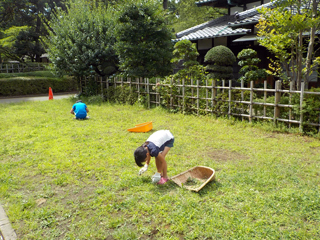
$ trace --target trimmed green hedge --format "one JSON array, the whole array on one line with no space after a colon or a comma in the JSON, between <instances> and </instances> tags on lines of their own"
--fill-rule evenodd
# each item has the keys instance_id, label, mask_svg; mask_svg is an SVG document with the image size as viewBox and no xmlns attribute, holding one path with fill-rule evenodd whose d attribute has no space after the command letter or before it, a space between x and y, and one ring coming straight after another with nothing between
<instances>
[{"instance_id":1,"label":"trimmed green hedge","mask_svg":"<svg viewBox=\"0 0 320 240\"><path fill-rule=\"evenodd\" d=\"M53 89L53 93L64 92L76 91L78 89L78 85L76 80L72 78L54 78L32 77L15 77L17 78L4 79L0 79L0 96L13 96L33 94L44 94L48 93L49 86Z\"/></svg>"}]
</instances>

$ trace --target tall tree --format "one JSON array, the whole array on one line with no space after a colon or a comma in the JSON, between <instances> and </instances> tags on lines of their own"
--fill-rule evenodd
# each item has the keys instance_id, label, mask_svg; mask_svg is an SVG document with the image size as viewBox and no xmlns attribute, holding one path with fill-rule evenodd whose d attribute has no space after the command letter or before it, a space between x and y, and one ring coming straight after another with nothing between
<instances>
[{"instance_id":1,"label":"tall tree","mask_svg":"<svg viewBox=\"0 0 320 240\"><path fill-rule=\"evenodd\" d=\"M124 4L121 8L118 14L116 28L116 32L117 38L116 47L120 62L120 69L131 76L151 77L160 76L164 76L171 72L172 70L170 62L172 55L173 45L171 41L172 37L173 37L165 22L164 13L157 1L132 0Z\"/></svg>"},{"instance_id":2,"label":"tall tree","mask_svg":"<svg viewBox=\"0 0 320 240\"><path fill-rule=\"evenodd\" d=\"M54 65L56 71L61 74L67 74L79 77L89 75L90 71L94 71L101 76L107 76L116 72L118 60L114 50L115 37L114 34L114 25L112 12L107 9L104 4L92 5L85 1L81 0L70 0L67 11L57 10L56 15L51 21L50 26L53 30L50 35L47 41L49 56Z\"/></svg>"},{"instance_id":3,"label":"tall tree","mask_svg":"<svg viewBox=\"0 0 320 240\"><path fill-rule=\"evenodd\" d=\"M178 1L172 0L168 2L168 9L171 17L172 23L173 28L175 32L179 32L186 29L222 16L227 14L227 10L225 9L209 7L205 6L199 7L195 4L198 0L182 0Z\"/></svg>"},{"instance_id":4,"label":"tall tree","mask_svg":"<svg viewBox=\"0 0 320 240\"><path fill-rule=\"evenodd\" d=\"M304 80L308 87L309 75L313 67L311 63L314 56L314 47L315 31L320 27L320 19L317 12L319 1L307 0L287 0L285 1L276 1L273 9L264 8L261 10L262 16L257 27L258 27L258 36L260 36L259 43L273 53L277 59L274 63L274 70L270 73L293 82L296 89L300 89L302 80ZM309 45L307 48L306 45L309 41ZM303 57L306 53L307 58ZM285 72L281 70L285 68Z\"/></svg>"},{"instance_id":5,"label":"tall tree","mask_svg":"<svg viewBox=\"0 0 320 240\"><path fill-rule=\"evenodd\" d=\"M44 25L48 23L55 8L56 7L64 8L64 4L65 0L3 0L0 4L0 27L3 31L13 27L29 26L28 30L22 31L16 36L15 43L12 47L11 52L15 53L15 56L21 59L26 55L29 56L32 61L39 61L41 54L45 52L45 50L41 44L40 40L41 36L49 35ZM7 37L4 33L2 37ZM43 16L42 19L44 21L41 21L41 16ZM0 51L2 49L0 45ZM27 48L24 46L28 46Z\"/></svg>"}]
</instances>

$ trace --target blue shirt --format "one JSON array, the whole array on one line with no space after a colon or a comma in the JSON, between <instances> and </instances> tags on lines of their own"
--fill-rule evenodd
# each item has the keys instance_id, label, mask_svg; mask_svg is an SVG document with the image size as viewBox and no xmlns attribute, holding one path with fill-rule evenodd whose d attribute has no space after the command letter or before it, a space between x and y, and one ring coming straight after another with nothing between
<instances>
[{"instance_id":1,"label":"blue shirt","mask_svg":"<svg viewBox=\"0 0 320 240\"><path fill-rule=\"evenodd\" d=\"M82 119L86 117L87 115L87 113L86 108L87 108L86 104L85 104L81 102L77 103L75 103L72 107L73 110L75 114L76 118L78 118Z\"/></svg>"}]
</instances>

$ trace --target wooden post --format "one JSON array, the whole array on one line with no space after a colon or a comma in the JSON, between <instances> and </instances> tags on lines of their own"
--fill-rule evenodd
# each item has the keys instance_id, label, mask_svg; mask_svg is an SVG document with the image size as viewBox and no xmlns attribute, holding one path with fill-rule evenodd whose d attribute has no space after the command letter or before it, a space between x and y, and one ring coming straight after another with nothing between
<instances>
[{"instance_id":1,"label":"wooden post","mask_svg":"<svg viewBox=\"0 0 320 240\"><path fill-rule=\"evenodd\" d=\"M174 108L173 107L173 101L172 92L173 80L171 77L170 82L170 86L171 84L170 89L170 109Z\"/></svg>"},{"instance_id":2,"label":"wooden post","mask_svg":"<svg viewBox=\"0 0 320 240\"><path fill-rule=\"evenodd\" d=\"M193 98L194 94L193 83L193 79L191 79L190 83L191 81L191 97L192 107L194 104L194 99Z\"/></svg>"},{"instance_id":3,"label":"wooden post","mask_svg":"<svg viewBox=\"0 0 320 240\"><path fill-rule=\"evenodd\" d=\"M277 123L277 119L280 115L280 107L279 109L278 104L280 101L281 97L281 93L279 91L281 88L281 82L279 79L277 82L276 80L275 87L275 98L274 115L274 123Z\"/></svg>"},{"instance_id":4,"label":"wooden post","mask_svg":"<svg viewBox=\"0 0 320 240\"><path fill-rule=\"evenodd\" d=\"M225 80L222 80L222 88L223 86L222 93L226 92L225 91L224 89L225 85Z\"/></svg>"},{"instance_id":5,"label":"wooden post","mask_svg":"<svg viewBox=\"0 0 320 240\"><path fill-rule=\"evenodd\" d=\"M197 114L199 117L199 80L197 80Z\"/></svg>"},{"instance_id":6,"label":"wooden post","mask_svg":"<svg viewBox=\"0 0 320 240\"><path fill-rule=\"evenodd\" d=\"M291 93L293 90L293 83L294 85L293 81L290 81L290 86L289 99L289 103L291 106L292 100L292 93ZM289 108L289 120L292 120L292 110L293 109ZM291 128L291 122L289 122L289 128Z\"/></svg>"},{"instance_id":7,"label":"wooden post","mask_svg":"<svg viewBox=\"0 0 320 240\"><path fill-rule=\"evenodd\" d=\"M232 80L229 80L229 85L228 94L229 98L228 107L228 116L230 120L231 117L231 105L232 95L231 90L232 84Z\"/></svg>"},{"instance_id":8,"label":"wooden post","mask_svg":"<svg viewBox=\"0 0 320 240\"><path fill-rule=\"evenodd\" d=\"M241 91L241 101L244 101L244 94L242 88ZM243 103L240 105L242 106L241 108L241 112L243 115L244 111ZM244 86L244 81L242 78L241 83L241 88L245 87ZM243 122L244 119L244 118L245 117L241 116Z\"/></svg>"},{"instance_id":9,"label":"wooden post","mask_svg":"<svg viewBox=\"0 0 320 240\"><path fill-rule=\"evenodd\" d=\"M212 108L216 106L217 100L216 102L217 91L216 84L216 80L214 80L216 79L212 80ZM212 112L213 114L213 111Z\"/></svg>"},{"instance_id":10,"label":"wooden post","mask_svg":"<svg viewBox=\"0 0 320 240\"><path fill-rule=\"evenodd\" d=\"M183 106L182 107L183 113L185 113L185 80L183 77L182 82L182 98L183 98L182 102Z\"/></svg>"},{"instance_id":11,"label":"wooden post","mask_svg":"<svg viewBox=\"0 0 320 240\"><path fill-rule=\"evenodd\" d=\"M252 115L253 105L253 81L250 81L250 100L249 115L249 122L252 122L252 118L253 114Z\"/></svg>"},{"instance_id":12,"label":"wooden post","mask_svg":"<svg viewBox=\"0 0 320 240\"><path fill-rule=\"evenodd\" d=\"M103 80L101 76L100 77L100 83L101 89L101 93L102 99L104 97L103 88Z\"/></svg>"},{"instance_id":13,"label":"wooden post","mask_svg":"<svg viewBox=\"0 0 320 240\"><path fill-rule=\"evenodd\" d=\"M111 79L106 79L106 85L107 97L107 101L109 101L109 80Z\"/></svg>"},{"instance_id":14,"label":"wooden post","mask_svg":"<svg viewBox=\"0 0 320 240\"><path fill-rule=\"evenodd\" d=\"M264 81L264 103L266 103L267 95L267 91L265 91L267 88L267 81ZM266 117L266 105L264 105L263 108L264 108L263 111L263 116Z\"/></svg>"},{"instance_id":15,"label":"wooden post","mask_svg":"<svg viewBox=\"0 0 320 240\"><path fill-rule=\"evenodd\" d=\"M157 77L156 79L156 88L155 86L156 94L156 106L160 106L159 96L158 89L158 85L157 87L159 79Z\"/></svg>"},{"instance_id":16,"label":"wooden post","mask_svg":"<svg viewBox=\"0 0 320 240\"><path fill-rule=\"evenodd\" d=\"M149 78L146 79L147 83L147 97L148 105L148 109L150 109L150 100L152 99L150 99L149 84Z\"/></svg>"},{"instance_id":17,"label":"wooden post","mask_svg":"<svg viewBox=\"0 0 320 240\"><path fill-rule=\"evenodd\" d=\"M8 74L8 64L6 64L6 71Z\"/></svg>"},{"instance_id":18,"label":"wooden post","mask_svg":"<svg viewBox=\"0 0 320 240\"><path fill-rule=\"evenodd\" d=\"M208 87L207 89L208 85L208 81L206 78L206 85L205 83L206 89L206 113L208 109Z\"/></svg>"},{"instance_id":19,"label":"wooden post","mask_svg":"<svg viewBox=\"0 0 320 240\"><path fill-rule=\"evenodd\" d=\"M140 99L140 78L136 78L137 83L138 95L138 99Z\"/></svg>"},{"instance_id":20,"label":"wooden post","mask_svg":"<svg viewBox=\"0 0 320 240\"><path fill-rule=\"evenodd\" d=\"M302 129L303 123L303 108L302 104L303 106L304 92L305 82L301 82L301 86L300 99L300 116L299 131L301 132L304 130Z\"/></svg>"}]
</instances>

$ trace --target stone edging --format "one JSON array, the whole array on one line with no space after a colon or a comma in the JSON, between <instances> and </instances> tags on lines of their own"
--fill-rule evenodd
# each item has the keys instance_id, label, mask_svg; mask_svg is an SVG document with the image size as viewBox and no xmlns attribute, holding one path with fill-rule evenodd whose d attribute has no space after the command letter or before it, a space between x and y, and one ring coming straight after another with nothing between
<instances>
[{"instance_id":1,"label":"stone edging","mask_svg":"<svg viewBox=\"0 0 320 240\"><path fill-rule=\"evenodd\" d=\"M11 224L2 206L0 204L0 240L16 240L17 238L15 231L12 229Z\"/></svg>"}]
</instances>

